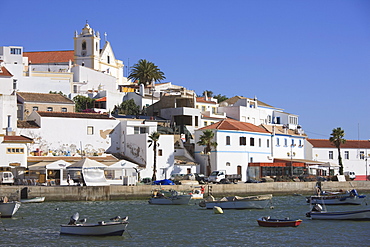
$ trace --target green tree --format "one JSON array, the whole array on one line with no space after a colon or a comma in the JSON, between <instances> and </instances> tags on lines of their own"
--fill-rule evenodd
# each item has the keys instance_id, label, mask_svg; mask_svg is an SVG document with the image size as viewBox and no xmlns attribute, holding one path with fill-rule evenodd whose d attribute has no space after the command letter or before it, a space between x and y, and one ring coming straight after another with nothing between
<instances>
[{"instance_id":1,"label":"green tree","mask_svg":"<svg viewBox=\"0 0 370 247\"><path fill-rule=\"evenodd\" d=\"M82 111L90 109L94 108L95 99L94 99L80 95L78 95L74 97L73 100L75 102L75 106L76 112L84 112Z\"/></svg>"},{"instance_id":2,"label":"green tree","mask_svg":"<svg viewBox=\"0 0 370 247\"><path fill-rule=\"evenodd\" d=\"M214 98L217 99L217 102L220 103L223 101L227 100L229 98L224 95L218 94L219 95L215 95Z\"/></svg>"},{"instance_id":3,"label":"green tree","mask_svg":"<svg viewBox=\"0 0 370 247\"><path fill-rule=\"evenodd\" d=\"M152 83L153 82L158 82L166 78L163 72L159 70L159 69L155 64L144 59L140 59L137 64L136 64L132 66L132 70L129 76L128 77L129 79L138 80L140 84L144 84L145 86Z\"/></svg>"},{"instance_id":4,"label":"green tree","mask_svg":"<svg viewBox=\"0 0 370 247\"><path fill-rule=\"evenodd\" d=\"M341 144L343 144L347 141L344 138L345 132L339 127L332 130L331 136L329 139L329 141L333 143L334 145L338 150L338 162L340 167L339 168L339 174L342 175L343 175L343 167L341 154L340 149Z\"/></svg>"},{"instance_id":5,"label":"green tree","mask_svg":"<svg viewBox=\"0 0 370 247\"><path fill-rule=\"evenodd\" d=\"M213 97L213 92L208 90L206 90L203 92L203 96L212 97Z\"/></svg>"},{"instance_id":6,"label":"green tree","mask_svg":"<svg viewBox=\"0 0 370 247\"><path fill-rule=\"evenodd\" d=\"M68 98L62 91L56 92L58 91L49 91L49 94L59 94L67 98Z\"/></svg>"},{"instance_id":7,"label":"green tree","mask_svg":"<svg viewBox=\"0 0 370 247\"><path fill-rule=\"evenodd\" d=\"M160 136L160 133L158 132L152 132L149 136L149 141L148 139L149 147L153 146L154 159L153 164L153 170L152 181L155 181L156 179L157 165L156 167L157 157L157 148L159 145L158 141Z\"/></svg>"},{"instance_id":8,"label":"green tree","mask_svg":"<svg viewBox=\"0 0 370 247\"><path fill-rule=\"evenodd\" d=\"M214 136L214 132L211 130L205 130L201 136L200 135L200 139L197 143L198 145L205 146L203 153L206 155L207 155L207 170L206 175L209 176L211 172L211 162L210 155L213 147L215 150L218 144L216 144L218 143L213 141Z\"/></svg>"},{"instance_id":9,"label":"green tree","mask_svg":"<svg viewBox=\"0 0 370 247\"><path fill-rule=\"evenodd\" d=\"M131 100L124 101L119 105L114 107L114 109L112 112L112 114L117 114L134 115L138 115L140 112L140 107L137 105L136 105L134 100L133 99L129 99Z\"/></svg>"}]
</instances>

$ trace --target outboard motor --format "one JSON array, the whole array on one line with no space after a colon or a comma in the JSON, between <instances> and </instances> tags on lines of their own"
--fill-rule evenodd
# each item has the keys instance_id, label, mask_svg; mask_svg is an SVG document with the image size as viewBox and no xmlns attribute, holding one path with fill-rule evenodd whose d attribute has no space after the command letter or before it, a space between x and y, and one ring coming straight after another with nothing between
<instances>
[{"instance_id":1,"label":"outboard motor","mask_svg":"<svg viewBox=\"0 0 370 247\"><path fill-rule=\"evenodd\" d=\"M322 206L319 204L315 204L311 210L311 211L320 212L322 211Z\"/></svg>"},{"instance_id":2,"label":"outboard motor","mask_svg":"<svg viewBox=\"0 0 370 247\"><path fill-rule=\"evenodd\" d=\"M77 211L76 213L72 215L68 224L69 225L75 225L77 221L79 218L79 214Z\"/></svg>"},{"instance_id":3,"label":"outboard motor","mask_svg":"<svg viewBox=\"0 0 370 247\"><path fill-rule=\"evenodd\" d=\"M350 195L353 196L358 196L358 193L356 189L352 189L350 192Z\"/></svg>"}]
</instances>

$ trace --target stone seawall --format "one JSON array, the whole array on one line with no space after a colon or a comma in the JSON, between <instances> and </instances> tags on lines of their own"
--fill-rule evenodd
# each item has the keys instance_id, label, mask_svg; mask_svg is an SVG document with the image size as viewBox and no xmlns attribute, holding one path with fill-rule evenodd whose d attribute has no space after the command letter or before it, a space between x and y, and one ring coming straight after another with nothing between
<instances>
[{"instance_id":1,"label":"stone seawall","mask_svg":"<svg viewBox=\"0 0 370 247\"><path fill-rule=\"evenodd\" d=\"M151 185L129 186L115 186L104 186L90 187L68 186L28 186L28 198L40 196L45 196L47 201L92 201L115 200L124 200L145 199L149 198L152 190L161 188L165 190L172 189L179 191L190 191L198 186L190 185L172 185L158 186ZM207 194L209 190L216 197L235 195L241 196L270 193L274 195L284 195L297 193L307 195L314 193L315 182L271 182L269 183L249 183L227 184L211 184L208 188L207 184L205 193ZM366 193L370 192L370 181L348 181L346 182L322 182L322 189L327 191L338 190L346 190L356 188L359 193ZM20 190L26 186L16 186L0 185L0 197L6 196L14 199L19 198Z\"/></svg>"}]
</instances>

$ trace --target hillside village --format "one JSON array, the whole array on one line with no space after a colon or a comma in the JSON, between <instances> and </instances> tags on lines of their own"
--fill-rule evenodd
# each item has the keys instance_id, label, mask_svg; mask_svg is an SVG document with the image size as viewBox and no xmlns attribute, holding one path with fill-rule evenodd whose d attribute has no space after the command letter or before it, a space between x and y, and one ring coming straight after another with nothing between
<instances>
[{"instance_id":1,"label":"hillside village","mask_svg":"<svg viewBox=\"0 0 370 247\"><path fill-rule=\"evenodd\" d=\"M152 176L154 163L156 159L156 176L158 180L170 178L171 174L203 173L208 176L212 170L225 170L227 174L239 174L243 182L269 177L277 179L310 176L326 176L338 174L338 150L327 139L309 139L299 121L299 115L287 112L283 109L265 103L269 99L249 98L237 95L221 102L207 95L199 96L193 90L169 82L146 85L136 83L124 76L125 65L122 60L118 60L109 41L102 41L100 34L86 23L82 30L73 34L74 44L73 50L63 51L42 51L28 52L21 46L0 46L0 122L2 126L0 133L0 171L11 171L19 184L28 183L67 185L69 174L76 178L82 174L76 165L91 167L90 172L84 174L88 185L133 185ZM365 180L369 172L370 142L366 140L348 140L341 148L344 170L356 173L356 180ZM123 115L113 111L118 104L131 99L145 113L138 115ZM94 99L94 113L76 112L76 103L72 100L77 94ZM208 151L198 143L206 130L212 130L217 147ZM156 153L149 144L152 132L160 132ZM98 174L97 169L104 172L103 178Z\"/></svg>"}]
</instances>

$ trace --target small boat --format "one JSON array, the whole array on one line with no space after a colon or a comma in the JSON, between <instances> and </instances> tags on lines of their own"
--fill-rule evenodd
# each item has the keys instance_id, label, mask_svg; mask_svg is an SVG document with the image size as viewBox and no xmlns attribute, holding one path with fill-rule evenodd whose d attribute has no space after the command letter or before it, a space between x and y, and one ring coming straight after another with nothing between
<instances>
[{"instance_id":1,"label":"small boat","mask_svg":"<svg viewBox=\"0 0 370 247\"><path fill-rule=\"evenodd\" d=\"M203 186L202 186L195 188L191 193L192 197L190 198L193 200L202 200L204 195L205 189L205 187Z\"/></svg>"},{"instance_id":2,"label":"small boat","mask_svg":"<svg viewBox=\"0 0 370 247\"><path fill-rule=\"evenodd\" d=\"M364 201L365 195L359 195L355 189L352 189L352 190L344 192L324 192L319 195L306 197L306 202L308 203L315 204L336 205L360 205Z\"/></svg>"},{"instance_id":3,"label":"small boat","mask_svg":"<svg viewBox=\"0 0 370 247\"><path fill-rule=\"evenodd\" d=\"M45 198L46 197L33 197L35 198L24 199L20 199L20 202L23 203L37 203L44 202Z\"/></svg>"},{"instance_id":4,"label":"small boat","mask_svg":"<svg viewBox=\"0 0 370 247\"><path fill-rule=\"evenodd\" d=\"M314 220L370 220L370 209L366 209L347 211L335 211L329 212L325 210L324 211L322 207L319 203L313 206L313 207L310 211L306 213L306 216Z\"/></svg>"},{"instance_id":5,"label":"small boat","mask_svg":"<svg viewBox=\"0 0 370 247\"><path fill-rule=\"evenodd\" d=\"M266 216L268 217L262 217L256 220L258 221L259 226L268 227L296 227L300 225L302 221L303 220L299 219L293 220L288 218L282 219L271 219L270 216Z\"/></svg>"},{"instance_id":6,"label":"small boat","mask_svg":"<svg viewBox=\"0 0 370 247\"><path fill-rule=\"evenodd\" d=\"M153 191L152 196L149 200L149 204L162 205L185 205L189 204L189 203L192 198L192 194L190 193L186 193L178 192L174 190L164 191L160 190L157 190Z\"/></svg>"},{"instance_id":7,"label":"small boat","mask_svg":"<svg viewBox=\"0 0 370 247\"><path fill-rule=\"evenodd\" d=\"M20 202L16 201L8 201L8 199L9 198L5 197L0 202L0 213L2 218L11 218L18 210L21 204Z\"/></svg>"},{"instance_id":8,"label":"small boat","mask_svg":"<svg viewBox=\"0 0 370 247\"><path fill-rule=\"evenodd\" d=\"M215 200L212 195L205 200L199 203L199 206L204 207L208 209L213 209L214 206L217 206L223 209L263 209L267 207L271 202L272 198L272 194L268 194L264 195L260 195L243 197L237 196L228 197L224 197L219 200Z\"/></svg>"},{"instance_id":9,"label":"small boat","mask_svg":"<svg viewBox=\"0 0 370 247\"><path fill-rule=\"evenodd\" d=\"M82 220L83 223L78 223L78 217L80 216L76 212L71 218L70 223L61 225L60 234L75 235L90 236L122 236L128 224L127 217L121 220L121 219L118 215L113 221L107 222L101 221L96 224L85 223L86 219Z\"/></svg>"}]
</instances>

